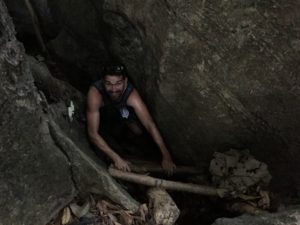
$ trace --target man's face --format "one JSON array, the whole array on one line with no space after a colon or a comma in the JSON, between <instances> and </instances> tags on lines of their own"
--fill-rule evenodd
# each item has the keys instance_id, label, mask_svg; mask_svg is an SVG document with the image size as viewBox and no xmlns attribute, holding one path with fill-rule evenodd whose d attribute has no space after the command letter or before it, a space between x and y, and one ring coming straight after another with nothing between
<instances>
[{"instance_id":1,"label":"man's face","mask_svg":"<svg viewBox=\"0 0 300 225\"><path fill-rule=\"evenodd\" d=\"M106 89L112 100L116 101L120 99L126 87L127 83L127 76L126 78L123 76L110 75L106 75L103 79L104 85Z\"/></svg>"}]
</instances>

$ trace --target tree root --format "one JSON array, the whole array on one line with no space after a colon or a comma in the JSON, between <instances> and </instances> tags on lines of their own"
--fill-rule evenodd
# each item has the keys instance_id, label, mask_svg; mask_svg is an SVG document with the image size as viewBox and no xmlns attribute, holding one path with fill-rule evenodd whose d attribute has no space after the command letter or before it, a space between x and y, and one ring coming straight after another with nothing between
<instances>
[{"instance_id":1,"label":"tree root","mask_svg":"<svg viewBox=\"0 0 300 225\"><path fill-rule=\"evenodd\" d=\"M139 203L134 199L117 183L116 183L106 171L106 170L94 161L73 143L73 141L64 134L56 123L52 119L48 122L50 134L55 142L63 151L67 156L71 167L74 180L80 192L87 193L87 192L104 195L111 200L121 205L126 209L134 211L138 210Z\"/></svg>"}]
</instances>

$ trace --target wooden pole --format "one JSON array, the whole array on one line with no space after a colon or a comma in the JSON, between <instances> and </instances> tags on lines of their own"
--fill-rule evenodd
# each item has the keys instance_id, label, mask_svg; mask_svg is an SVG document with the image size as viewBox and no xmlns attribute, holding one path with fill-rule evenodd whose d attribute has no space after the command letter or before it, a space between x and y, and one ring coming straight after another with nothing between
<instances>
[{"instance_id":1,"label":"wooden pole","mask_svg":"<svg viewBox=\"0 0 300 225\"><path fill-rule=\"evenodd\" d=\"M142 160L132 159L129 158L131 171L138 173L145 173L149 172L158 173L164 173L164 172L160 164L152 162ZM190 175L197 174L204 174L202 173L204 172L199 169L191 167L185 166L177 166L176 169L176 174L192 174Z\"/></svg>"},{"instance_id":2,"label":"wooden pole","mask_svg":"<svg viewBox=\"0 0 300 225\"><path fill-rule=\"evenodd\" d=\"M131 182L147 185L147 186L158 187L172 190L189 192L192 193L200 194L210 196L215 196L223 198L228 192L228 190L226 189L217 188L206 186L188 183L178 182L165 180L163 179L155 178L145 175L136 174L134 173L121 171L113 168L109 168L108 171L110 175L116 178L124 180Z\"/></svg>"}]
</instances>

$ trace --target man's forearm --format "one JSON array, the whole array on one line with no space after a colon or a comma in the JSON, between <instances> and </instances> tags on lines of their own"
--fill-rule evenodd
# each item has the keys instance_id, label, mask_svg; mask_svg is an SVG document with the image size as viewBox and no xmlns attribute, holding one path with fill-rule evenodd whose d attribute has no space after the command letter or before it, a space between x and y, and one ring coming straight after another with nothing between
<instances>
[{"instance_id":1,"label":"man's forearm","mask_svg":"<svg viewBox=\"0 0 300 225\"><path fill-rule=\"evenodd\" d=\"M101 150L113 161L115 167L123 171L130 171L130 167L127 161L123 159L115 152L109 146L106 142L99 134L92 136L91 134L90 137L91 141Z\"/></svg>"},{"instance_id":2,"label":"man's forearm","mask_svg":"<svg viewBox=\"0 0 300 225\"><path fill-rule=\"evenodd\" d=\"M174 170L176 167L168 150L166 147L164 142L158 130L155 125L152 127L153 128L148 130L159 147L160 150L162 154L162 166L163 170L169 174L171 174L175 171Z\"/></svg>"},{"instance_id":3,"label":"man's forearm","mask_svg":"<svg viewBox=\"0 0 300 225\"><path fill-rule=\"evenodd\" d=\"M161 135L158 130L156 126L154 125L152 126L150 126L148 130L156 144L157 144L161 152L163 157L166 157L171 158L171 156L167 148L166 147Z\"/></svg>"},{"instance_id":4,"label":"man's forearm","mask_svg":"<svg viewBox=\"0 0 300 225\"><path fill-rule=\"evenodd\" d=\"M112 161L116 161L116 160L121 157L114 151L113 150L101 136L97 134L98 135L89 135L91 142L94 144L109 157Z\"/></svg>"}]
</instances>

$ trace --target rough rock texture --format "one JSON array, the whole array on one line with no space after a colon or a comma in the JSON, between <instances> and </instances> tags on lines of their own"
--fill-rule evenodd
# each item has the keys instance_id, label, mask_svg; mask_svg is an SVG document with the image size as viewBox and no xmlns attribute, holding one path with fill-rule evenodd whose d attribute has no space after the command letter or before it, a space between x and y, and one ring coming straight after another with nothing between
<instances>
[{"instance_id":1,"label":"rough rock texture","mask_svg":"<svg viewBox=\"0 0 300 225\"><path fill-rule=\"evenodd\" d=\"M1 132L0 141L0 225L21 225L46 224L51 219L78 194L84 194L91 192L103 195L131 210L137 209L138 203L127 194L108 174L101 163L92 155L85 136L83 123L79 122L81 112L76 112L74 117L77 121L70 122L67 115L67 103L73 100L77 110L84 97L69 86L53 78L49 78L49 71L45 70L45 65L25 56L23 45L16 39L13 23L2 0L0 0L0 78L1 82L0 93L0 128ZM78 143L72 141L71 138L76 138Z\"/></svg>"},{"instance_id":2,"label":"rough rock texture","mask_svg":"<svg viewBox=\"0 0 300 225\"><path fill-rule=\"evenodd\" d=\"M57 213L59 209L72 200L76 192L70 176L66 158L56 146L48 134L47 125L43 119L42 114L42 110L38 102L38 96L34 86L28 63L25 61L23 45L18 42L15 37L15 33L11 19L6 12L6 8L2 0L0 0L0 77L1 81L0 96L1 113L0 122L0 128L1 132L0 139L0 209L0 225L13 224L44 224Z\"/></svg>"},{"instance_id":3,"label":"rough rock texture","mask_svg":"<svg viewBox=\"0 0 300 225\"><path fill-rule=\"evenodd\" d=\"M299 182L299 138L300 94L298 74L300 53L299 48L299 16L300 4L293 1L221 1L161 1L127 2L115 0L104 2L104 19L112 28L111 50L122 58L139 87L147 97L151 109L169 145L177 158L187 163L197 164L210 159L214 151L228 149L228 147L248 148L255 157L269 165L274 183L286 188L296 187Z\"/></svg>"},{"instance_id":4,"label":"rough rock texture","mask_svg":"<svg viewBox=\"0 0 300 225\"><path fill-rule=\"evenodd\" d=\"M300 214L299 207L295 207L292 209L287 209L277 213L272 214L268 214L257 216L244 215L239 217L233 218L221 218L216 220L212 225L284 225L295 225L300 223Z\"/></svg>"},{"instance_id":5,"label":"rough rock texture","mask_svg":"<svg viewBox=\"0 0 300 225\"><path fill-rule=\"evenodd\" d=\"M299 77L300 35L299 2L278 0L267 1L253 0L249 1L239 0L226 1L170 0L123 1L119 0L89 1L68 1L52 0L50 7L54 18L62 28L60 35L51 44L51 49L70 63L75 63L90 74L81 74L80 78L85 80L96 74L100 64L110 58L118 58L127 65L131 77L146 100L170 148L179 162L198 165L204 162L208 163L214 151L228 150L230 148L242 149L246 148L259 160L268 164L273 177L272 181L277 190L289 190L293 193L299 193L300 182L298 174L299 166L300 101ZM58 46L66 47L63 52ZM79 54L69 54L71 51Z\"/></svg>"}]
</instances>

